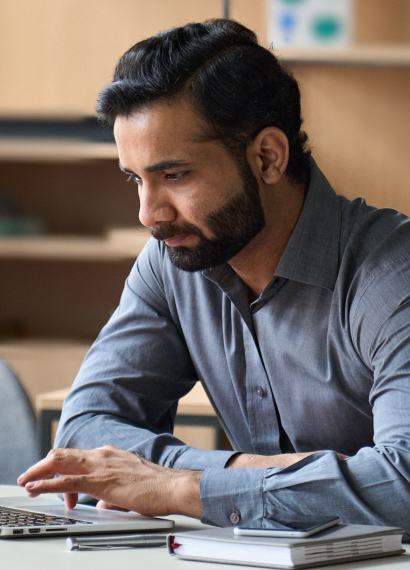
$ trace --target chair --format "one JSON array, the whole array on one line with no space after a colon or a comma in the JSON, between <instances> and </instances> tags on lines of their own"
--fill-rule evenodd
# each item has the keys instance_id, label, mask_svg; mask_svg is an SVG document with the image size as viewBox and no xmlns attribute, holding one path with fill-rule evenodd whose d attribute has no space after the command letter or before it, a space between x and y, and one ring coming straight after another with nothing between
<instances>
[{"instance_id":1,"label":"chair","mask_svg":"<svg viewBox=\"0 0 410 570\"><path fill-rule=\"evenodd\" d=\"M17 477L38 460L35 414L29 399L21 383L4 361L0 360L0 484L10 484L15 485Z\"/></svg>"}]
</instances>

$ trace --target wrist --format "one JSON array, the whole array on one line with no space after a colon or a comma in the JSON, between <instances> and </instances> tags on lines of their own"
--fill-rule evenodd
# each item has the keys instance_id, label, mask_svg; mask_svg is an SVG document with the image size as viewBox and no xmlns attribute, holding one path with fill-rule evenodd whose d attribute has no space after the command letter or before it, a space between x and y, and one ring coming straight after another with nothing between
<instances>
[{"instance_id":1,"label":"wrist","mask_svg":"<svg viewBox=\"0 0 410 570\"><path fill-rule=\"evenodd\" d=\"M203 513L202 505L200 497L200 480L202 475L202 471L175 470L169 495L170 496L169 507L169 514L179 514L199 519Z\"/></svg>"},{"instance_id":2,"label":"wrist","mask_svg":"<svg viewBox=\"0 0 410 570\"><path fill-rule=\"evenodd\" d=\"M245 468L283 468L294 464L308 456L317 452L307 452L303 453L284 454L273 456L267 456L247 454L236 455L230 458L226 465L226 468L238 469Z\"/></svg>"}]
</instances>

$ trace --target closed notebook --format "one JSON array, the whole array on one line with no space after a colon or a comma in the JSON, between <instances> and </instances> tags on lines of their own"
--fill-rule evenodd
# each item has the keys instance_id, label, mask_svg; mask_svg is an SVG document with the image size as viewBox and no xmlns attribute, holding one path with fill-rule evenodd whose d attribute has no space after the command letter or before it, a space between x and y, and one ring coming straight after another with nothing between
<instances>
[{"instance_id":1,"label":"closed notebook","mask_svg":"<svg viewBox=\"0 0 410 570\"><path fill-rule=\"evenodd\" d=\"M296 569L400 554L404 552L402 548L402 537L404 530L392 527L361 525L346 525L340 524L307 538L285 538L236 536L231 528L216 528L169 535L167 540L169 553L183 559L198 560L272 568Z\"/></svg>"}]
</instances>

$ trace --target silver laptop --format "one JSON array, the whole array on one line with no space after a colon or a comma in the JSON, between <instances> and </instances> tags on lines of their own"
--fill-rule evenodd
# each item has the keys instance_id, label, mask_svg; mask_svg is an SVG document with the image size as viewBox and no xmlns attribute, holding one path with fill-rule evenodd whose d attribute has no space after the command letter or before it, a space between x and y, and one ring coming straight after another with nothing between
<instances>
[{"instance_id":1,"label":"silver laptop","mask_svg":"<svg viewBox=\"0 0 410 570\"><path fill-rule=\"evenodd\" d=\"M106 510L84 505L78 505L73 509L67 509L62 501L38 498L20 497L0 498L0 538L38 537L42 536L103 533L153 531L168 529L174 527L174 521L165 519L149 517L133 513Z\"/></svg>"}]
</instances>

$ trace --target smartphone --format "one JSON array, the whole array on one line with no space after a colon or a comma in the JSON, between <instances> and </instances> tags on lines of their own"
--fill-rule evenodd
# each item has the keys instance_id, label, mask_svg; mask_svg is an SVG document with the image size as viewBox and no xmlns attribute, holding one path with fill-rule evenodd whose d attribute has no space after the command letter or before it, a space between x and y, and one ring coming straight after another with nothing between
<instances>
[{"instance_id":1,"label":"smartphone","mask_svg":"<svg viewBox=\"0 0 410 570\"><path fill-rule=\"evenodd\" d=\"M305 538L338 524L340 520L338 517L328 517L320 519L307 521L303 522L295 522L287 523L288 529L277 529L273 528L269 529L260 529L241 527L234 527L234 534L241 536L270 537L280 537Z\"/></svg>"}]
</instances>

